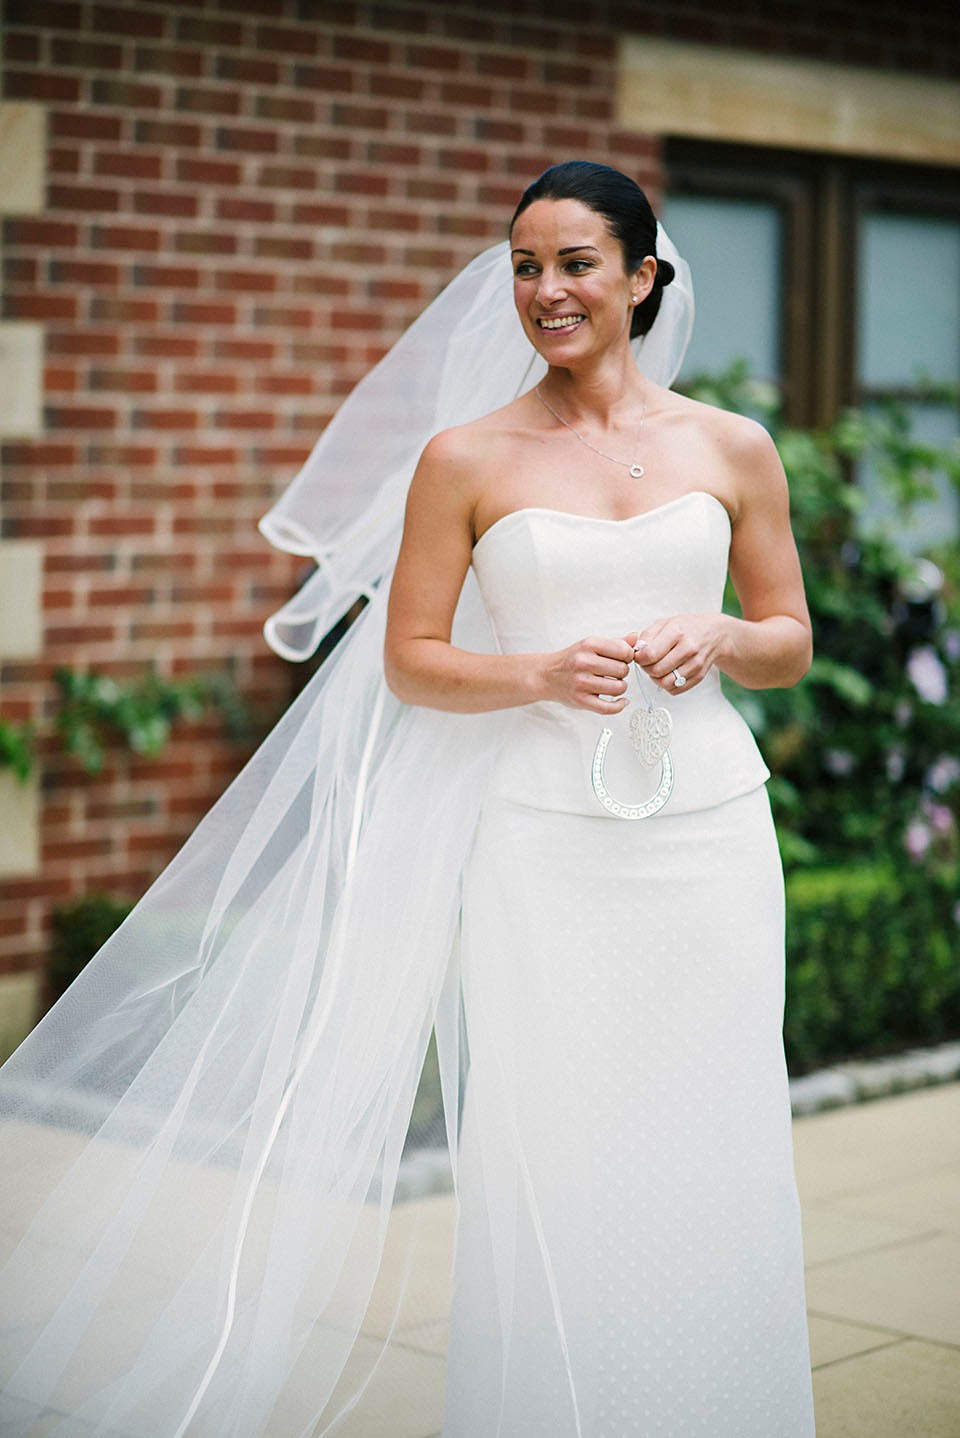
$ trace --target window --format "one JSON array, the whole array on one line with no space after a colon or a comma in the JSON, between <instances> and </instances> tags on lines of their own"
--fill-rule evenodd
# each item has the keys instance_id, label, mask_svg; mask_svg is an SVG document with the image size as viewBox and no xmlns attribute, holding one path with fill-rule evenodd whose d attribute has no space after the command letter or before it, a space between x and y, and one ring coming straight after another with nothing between
<instances>
[{"instance_id":1,"label":"window","mask_svg":"<svg viewBox=\"0 0 960 1438\"><path fill-rule=\"evenodd\" d=\"M845 403L873 404L890 395L908 404L919 437L947 444L958 432L956 407L924 399L921 379L960 383L960 187L957 172L823 155L677 139L667 142L666 228L694 271L697 311L694 335L681 376L721 369L738 355L747 359L754 374L779 384L788 421L800 425L828 424ZM959 498L943 478L937 499L919 508L915 530L903 538L908 548L919 548L935 536L960 533ZM859 476L868 494L867 523L889 508L869 470Z\"/></svg>"}]
</instances>

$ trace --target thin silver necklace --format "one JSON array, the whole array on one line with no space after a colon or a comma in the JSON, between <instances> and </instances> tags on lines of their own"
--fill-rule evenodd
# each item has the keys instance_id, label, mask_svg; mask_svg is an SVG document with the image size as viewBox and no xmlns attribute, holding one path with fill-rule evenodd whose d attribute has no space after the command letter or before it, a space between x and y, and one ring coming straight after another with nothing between
<instances>
[{"instance_id":1,"label":"thin silver necklace","mask_svg":"<svg viewBox=\"0 0 960 1438\"><path fill-rule=\"evenodd\" d=\"M644 467L638 463L621 461L601 450L587 439L557 412L545 399L537 386L534 391L540 401L553 417L573 433L578 440L593 452L609 461L627 469L632 478L641 479L645 472ZM644 389L640 421L634 446L634 455L639 443L640 433L647 408L647 397L646 384Z\"/></svg>"}]
</instances>

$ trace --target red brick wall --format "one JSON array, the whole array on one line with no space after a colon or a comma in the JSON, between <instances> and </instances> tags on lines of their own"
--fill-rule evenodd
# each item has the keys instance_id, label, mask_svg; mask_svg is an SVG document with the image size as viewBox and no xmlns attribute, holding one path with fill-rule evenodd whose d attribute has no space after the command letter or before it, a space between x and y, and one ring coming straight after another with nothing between
<instances>
[{"instance_id":1,"label":"red brick wall","mask_svg":"<svg viewBox=\"0 0 960 1438\"><path fill-rule=\"evenodd\" d=\"M521 186L547 164L574 153L627 167L657 198L659 149L653 138L617 133L613 118L615 36L624 29L941 73L956 73L958 47L944 6L841 3L816 10L785 3L554 3L372 4L226 0L100 4L82 0L6 0L3 98L40 101L48 108L47 211L3 223L4 317L42 321L46 336L46 434L2 447L5 534L42 538L47 549L43 657L0 666L3 715L40 721L54 703L50 676L59 663L132 676L153 664L170 675L227 667L244 693L271 719L285 706L292 683L289 668L265 649L261 622L290 592L298 566L260 541L254 524L298 466L341 397L466 259L500 236ZM0 973L40 963L51 903L95 887L135 898L173 852L245 757L213 724L182 726L161 760L146 762L113 747L103 776L92 780L51 745L43 757L45 799L42 874L0 885Z\"/></svg>"}]
</instances>

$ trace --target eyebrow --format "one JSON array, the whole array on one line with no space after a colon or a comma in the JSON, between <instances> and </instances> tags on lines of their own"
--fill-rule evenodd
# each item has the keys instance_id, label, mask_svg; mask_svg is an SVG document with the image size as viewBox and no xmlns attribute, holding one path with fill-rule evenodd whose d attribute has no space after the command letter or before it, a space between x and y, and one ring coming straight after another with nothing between
<instances>
[{"instance_id":1,"label":"eyebrow","mask_svg":"<svg viewBox=\"0 0 960 1438\"><path fill-rule=\"evenodd\" d=\"M600 253L597 247L587 244L575 245L562 248L557 252L558 256L564 256L582 250L591 250L596 253ZM520 254L533 256L535 252L525 249L516 248L511 251L511 254Z\"/></svg>"}]
</instances>

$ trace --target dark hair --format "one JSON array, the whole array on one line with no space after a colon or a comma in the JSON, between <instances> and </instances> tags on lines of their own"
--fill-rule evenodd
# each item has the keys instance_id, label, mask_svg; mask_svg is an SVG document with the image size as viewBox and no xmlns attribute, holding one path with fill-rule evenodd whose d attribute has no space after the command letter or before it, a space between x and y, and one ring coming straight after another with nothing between
<instances>
[{"instance_id":1,"label":"dark hair","mask_svg":"<svg viewBox=\"0 0 960 1438\"><path fill-rule=\"evenodd\" d=\"M586 161L568 161L550 167L524 191L510 223L510 234L518 217L534 202L543 199L555 200L570 199L579 201L603 218L611 235L619 241L627 274L634 272L647 255L656 256L657 222L646 196L634 180L610 166ZM660 307L663 288L673 280L675 272L669 261L658 259L656 276L652 290L633 311L630 338L646 334L652 326Z\"/></svg>"}]
</instances>

